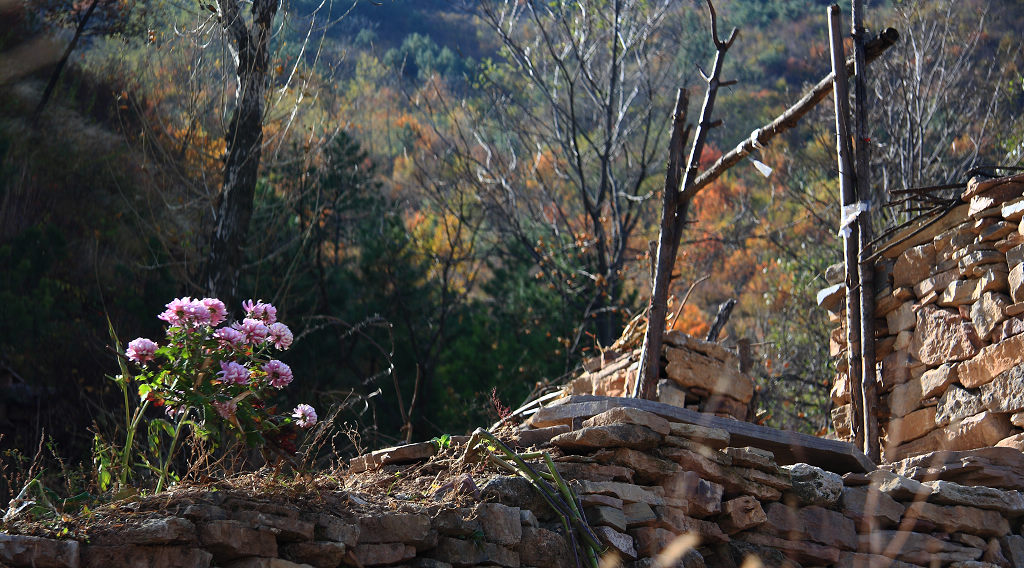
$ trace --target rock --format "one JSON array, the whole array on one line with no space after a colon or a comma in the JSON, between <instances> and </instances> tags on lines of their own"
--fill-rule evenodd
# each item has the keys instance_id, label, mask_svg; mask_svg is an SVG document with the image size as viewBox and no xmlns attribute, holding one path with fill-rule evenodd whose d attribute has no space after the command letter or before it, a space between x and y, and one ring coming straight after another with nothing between
<instances>
[{"instance_id":1,"label":"rock","mask_svg":"<svg viewBox=\"0 0 1024 568\"><path fill-rule=\"evenodd\" d=\"M1005 265L1006 260L1005 255L996 250L986 250L976 250L965 255L959 261L959 267L960 273L968 277L980 276L983 271L982 267L986 267L992 264L1001 264Z\"/></svg>"},{"instance_id":2,"label":"rock","mask_svg":"<svg viewBox=\"0 0 1024 568\"><path fill-rule=\"evenodd\" d=\"M809 506L800 508L792 507L777 502L764 505L768 523L764 527L768 533L793 541L808 540L850 551L856 550L858 544L857 531L853 521L840 513L817 506Z\"/></svg>"},{"instance_id":3,"label":"rock","mask_svg":"<svg viewBox=\"0 0 1024 568\"><path fill-rule=\"evenodd\" d=\"M901 331L910 330L914 328L916 324L916 315L913 308L914 302L910 301L902 304L897 309L886 314L885 317L887 325L887 330L890 335L895 335Z\"/></svg>"},{"instance_id":4,"label":"rock","mask_svg":"<svg viewBox=\"0 0 1024 568\"><path fill-rule=\"evenodd\" d=\"M837 474L829 472L817 467L802 463L798 463L793 465L783 466L784 470L788 471L792 480L792 493L801 504L808 505L834 506L839 500L842 494L843 485L842 478Z\"/></svg>"},{"instance_id":5,"label":"rock","mask_svg":"<svg viewBox=\"0 0 1024 568\"><path fill-rule=\"evenodd\" d=\"M958 377L961 384L968 388L975 388L987 383L997 376L1018 364L1019 360L1019 354L1024 351L1024 336L1018 335L981 349L979 353L969 361L960 364L958 371Z\"/></svg>"},{"instance_id":6,"label":"rock","mask_svg":"<svg viewBox=\"0 0 1024 568\"><path fill-rule=\"evenodd\" d=\"M885 442L889 445L900 445L907 441L914 440L923 436L936 428L936 407L926 407L910 413L904 417L891 419L886 428Z\"/></svg>"},{"instance_id":7,"label":"rock","mask_svg":"<svg viewBox=\"0 0 1024 568\"><path fill-rule=\"evenodd\" d=\"M365 455L354 458L350 461L350 473L356 473L381 467L385 465L408 463L428 459L437 453L437 446L430 442L422 442L377 450Z\"/></svg>"},{"instance_id":8,"label":"rock","mask_svg":"<svg viewBox=\"0 0 1024 568\"><path fill-rule=\"evenodd\" d=\"M1013 448L1018 450L1024 452L1024 433L1015 433L1001 440L994 445L997 447L1002 447Z\"/></svg>"},{"instance_id":9,"label":"rock","mask_svg":"<svg viewBox=\"0 0 1024 568\"><path fill-rule=\"evenodd\" d=\"M735 538L753 544L773 548L781 551L787 556L802 564L810 566L831 566L838 562L841 551L837 548L813 543L806 541L793 541L758 532L745 532L736 534Z\"/></svg>"},{"instance_id":10,"label":"rock","mask_svg":"<svg viewBox=\"0 0 1024 568\"><path fill-rule=\"evenodd\" d=\"M1008 522L999 512L963 506L943 506L925 502L913 502L908 505L904 515L904 519L913 519L926 522L938 527L944 532L955 533L966 533L986 537L999 537L1007 534L1011 531Z\"/></svg>"},{"instance_id":11,"label":"rock","mask_svg":"<svg viewBox=\"0 0 1024 568\"><path fill-rule=\"evenodd\" d=\"M1003 203L1001 206L1001 216L1005 219L1011 221L1019 221L1024 215L1024 199L1018 199L1012 201Z\"/></svg>"},{"instance_id":12,"label":"rock","mask_svg":"<svg viewBox=\"0 0 1024 568\"><path fill-rule=\"evenodd\" d=\"M692 471L682 471L665 480L664 485L666 497L684 501L687 505L686 510L688 514L700 517L704 517L718 514L721 510L721 506L724 489L722 485L703 479L696 473Z\"/></svg>"},{"instance_id":13,"label":"rock","mask_svg":"<svg viewBox=\"0 0 1024 568\"><path fill-rule=\"evenodd\" d=\"M693 351L682 349L667 349L666 354L668 361L665 372L666 376L685 388L701 388L713 394L724 394L736 399L743 403L749 403L753 394L753 381L739 371L735 356L730 360L724 361Z\"/></svg>"},{"instance_id":14,"label":"rock","mask_svg":"<svg viewBox=\"0 0 1024 568\"><path fill-rule=\"evenodd\" d=\"M843 514L855 521L858 525L866 527L870 530L895 527L899 524L906 507L876 487L845 487L841 499L841 510Z\"/></svg>"},{"instance_id":15,"label":"rock","mask_svg":"<svg viewBox=\"0 0 1024 568\"><path fill-rule=\"evenodd\" d=\"M522 565L531 566L558 568L575 568L574 555L565 536L555 532L541 528L532 528L528 527L523 529L523 537L520 543L514 549L518 554ZM600 538L600 530L595 530Z\"/></svg>"},{"instance_id":16,"label":"rock","mask_svg":"<svg viewBox=\"0 0 1024 568\"><path fill-rule=\"evenodd\" d=\"M1018 245L1011 248L1006 251L1007 266L1011 269L1016 266L1024 263L1024 245Z\"/></svg>"},{"instance_id":17,"label":"rock","mask_svg":"<svg viewBox=\"0 0 1024 568\"><path fill-rule=\"evenodd\" d=\"M432 526L441 536L466 537L484 534L483 525L473 509L463 507L452 509L440 509L432 519Z\"/></svg>"},{"instance_id":18,"label":"rock","mask_svg":"<svg viewBox=\"0 0 1024 568\"><path fill-rule=\"evenodd\" d=\"M425 514L410 513L387 512L360 518L360 525L359 544L396 543L403 543L413 545L421 549L432 543L437 533L432 529L430 517ZM515 520L518 524L518 512Z\"/></svg>"},{"instance_id":19,"label":"rock","mask_svg":"<svg viewBox=\"0 0 1024 568\"><path fill-rule=\"evenodd\" d=\"M618 553L622 557L629 560L637 559L637 551L633 537L623 532L607 526L598 526L593 529L601 543Z\"/></svg>"},{"instance_id":20,"label":"rock","mask_svg":"<svg viewBox=\"0 0 1024 568\"><path fill-rule=\"evenodd\" d=\"M1004 294L993 292L985 292L979 301L971 305L971 320L975 328L978 337L983 338L989 337L996 328L1005 320L1004 309L1012 303L1009 297Z\"/></svg>"},{"instance_id":21,"label":"rock","mask_svg":"<svg viewBox=\"0 0 1024 568\"><path fill-rule=\"evenodd\" d=\"M839 562L835 566L835 568L918 568L916 565L894 560L888 557L875 554L869 554L845 552L841 555Z\"/></svg>"},{"instance_id":22,"label":"rock","mask_svg":"<svg viewBox=\"0 0 1024 568\"><path fill-rule=\"evenodd\" d=\"M1006 413L1012 413L1024 409L1024 364L1011 368L997 375L993 380L983 385L980 390L980 401L985 408L993 412Z\"/></svg>"},{"instance_id":23,"label":"rock","mask_svg":"<svg viewBox=\"0 0 1024 568\"><path fill-rule=\"evenodd\" d=\"M945 426L951 423L958 422L965 418L981 413L985 408L981 399L981 390L969 390L956 385L950 385L938 402L935 417L935 424L939 426Z\"/></svg>"},{"instance_id":24,"label":"rock","mask_svg":"<svg viewBox=\"0 0 1024 568\"><path fill-rule=\"evenodd\" d=\"M41 568L77 568L81 565L80 546L77 541L69 540L57 540L31 536L0 534L0 562L14 566L29 566Z\"/></svg>"},{"instance_id":25,"label":"rock","mask_svg":"<svg viewBox=\"0 0 1024 568\"><path fill-rule=\"evenodd\" d=\"M818 291L816 297L818 307L833 312L838 312L842 310L846 295L846 287L844 283L840 282Z\"/></svg>"},{"instance_id":26,"label":"rock","mask_svg":"<svg viewBox=\"0 0 1024 568\"><path fill-rule=\"evenodd\" d=\"M648 450L654 448L662 440L661 436L647 427L631 424L612 424L608 425L586 427L555 436L549 441L553 445L568 451L585 451L599 448L618 447L627 447L640 450Z\"/></svg>"},{"instance_id":27,"label":"rock","mask_svg":"<svg viewBox=\"0 0 1024 568\"><path fill-rule=\"evenodd\" d=\"M1002 323L998 332L998 336L994 335L991 339L994 344L1014 336L1024 333L1024 320L1019 317L1014 317L1024 312L1024 304L1015 304L1006 308L1004 312L1009 318Z\"/></svg>"},{"instance_id":28,"label":"rock","mask_svg":"<svg viewBox=\"0 0 1024 568\"><path fill-rule=\"evenodd\" d=\"M248 510L239 510L232 514L233 518L252 528L272 530L280 542L290 542L308 540L312 540L314 536L314 523L289 516L276 515L258 511Z\"/></svg>"},{"instance_id":29,"label":"rock","mask_svg":"<svg viewBox=\"0 0 1024 568\"><path fill-rule=\"evenodd\" d=\"M985 411L979 414L965 418L958 423L952 424L946 427L946 441L941 449L954 450L965 450L990 446L1009 435L1012 430L1008 415Z\"/></svg>"},{"instance_id":30,"label":"rock","mask_svg":"<svg viewBox=\"0 0 1024 568\"><path fill-rule=\"evenodd\" d=\"M95 531L90 537L90 544L102 546L125 544L137 544L150 545L175 543L180 544L191 544L196 542L197 538L195 525L189 520L177 517L153 518L144 520L139 524L129 524L123 525L114 530Z\"/></svg>"},{"instance_id":31,"label":"rock","mask_svg":"<svg viewBox=\"0 0 1024 568\"><path fill-rule=\"evenodd\" d=\"M967 506L996 511L1008 516L1014 517L1024 514L1024 496L1018 491L1008 491L982 486L969 486L947 481L937 480L922 483L932 491L928 500L935 503Z\"/></svg>"},{"instance_id":32,"label":"rock","mask_svg":"<svg viewBox=\"0 0 1024 568\"><path fill-rule=\"evenodd\" d=\"M767 517L760 503L751 496L742 496L723 503L722 508L722 513L717 520L719 525L723 531L730 535L759 526L767 521Z\"/></svg>"},{"instance_id":33,"label":"rock","mask_svg":"<svg viewBox=\"0 0 1024 568\"><path fill-rule=\"evenodd\" d=\"M593 493L610 495L620 499L625 503L643 502L652 505L664 505L664 497L658 493L665 491L660 487L647 488L631 484L618 482L597 482L576 480L571 482L578 494Z\"/></svg>"},{"instance_id":34,"label":"rock","mask_svg":"<svg viewBox=\"0 0 1024 568\"><path fill-rule=\"evenodd\" d=\"M830 397L833 403L833 407L836 407L851 403L852 398L852 394L849 377L846 373L838 373L834 381L830 391Z\"/></svg>"},{"instance_id":35,"label":"rock","mask_svg":"<svg viewBox=\"0 0 1024 568\"><path fill-rule=\"evenodd\" d=\"M359 532L359 526L335 516L326 514L319 514L314 517L314 539L319 540L330 541L343 543L349 548L354 547L358 540Z\"/></svg>"},{"instance_id":36,"label":"rock","mask_svg":"<svg viewBox=\"0 0 1024 568\"><path fill-rule=\"evenodd\" d=\"M1013 567L1024 566L1024 536L1014 535L1007 535L1000 539L1001 549Z\"/></svg>"},{"instance_id":37,"label":"rock","mask_svg":"<svg viewBox=\"0 0 1024 568\"><path fill-rule=\"evenodd\" d=\"M730 441L730 435L727 431L723 429L683 423L673 422L670 425L670 431L671 435L687 439L714 450L719 450L729 445Z\"/></svg>"},{"instance_id":38,"label":"rock","mask_svg":"<svg viewBox=\"0 0 1024 568\"><path fill-rule=\"evenodd\" d=\"M225 568L311 568L308 564L299 564L280 558L248 557L234 561L226 565Z\"/></svg>"},{"instance_id":39,"label":"rock","mask_svg":"<svg viewBox=\"0 0 1024 568\"><path fill-rule=\"evenodd\" d=\"M956 280L950 283L942 293L938 297L938 305L945 307L953 307L970 304L974 295L978 292L981 284L980 279L972 279L970 280Z\"/></svg>"},{"instance_id":40,"label":"rock","mask_svg":"<svg viewBox=\"0 0 1024 568\"><path fill-rule=\"evenodd\" d=\"M686 406L687 398L687 391L679 386L673 381L666 379L659 379L657 384L656 395L656 399L660 402L682 408Z\"/></svg>"},{"instance_id":41,"label":"rock","mask_svg":"<svg viewBox=\"0 0 1024 568\"><path fill-rule=\"evenodd\" d=\"M958 380L958 364L944 364L940 366L926 371L920 378L921 388L921 395L923 399L931 398L935 396L939 396L943 394L949 385Z\"/></svg>"},{"instance_id":42,"label":"rock","mask_svg":"<svg viewBox=\"0 0 1024 568\"><path fill-rule=\"evenodd\" d=\"M81 567L89 568L208 568L214 556L208 551L187 546L145 545L118 545L116 546L85 546L81 553ZM40 568L51 565L26 563L19 566L34 566ZM75 566L79 566L77 557ZM0 559L5 553L0 552ZM0 545L0 551L4 548Z\"/></svg>"},{"instance_id":43,"label":"rock","mask_svg":"<svg viewBox=\"0 0 1024 568\"><path fill-rule=\"evenodd\" d=\"M553 518L554 514L546 501L533 487L527 479L517 476L498 476L485 483L481 490L482 498L489 501L499 502L508 506L534 511L542 520L546 518Z\"/></svg>"},{"instance_id":44,"label":"rock","mask_svg":"<svg viewBox=\"0 0 1024 568\"><path fill-rule=\"evenodd\" d=\"M617 465L604 465L587 461L576 462L572 461L560 461L555 463L556 470L566 479L578 479L592 481L616 481L632 483L634 474L633 470ZM514 503L504 503L514 507Z\"/></svg>"},{"instance_id":45,"label":"rock","mask_svg":"<svg viewBox=\"0 0 1024 568\"><path fill-rule=\"evenodd\" d=\"M481 524L485 539L501 545L510 546L520 542L522 535L522 526L520 520L520 509L516 507L511 507L498 503L481 503L477 508L477 518Z\"/></svg>"},{"instance_id":46,"label":"rock","mask_svg":"<svg viewBox=\"0 0 1024 568\"><path fill-rule=\"evenodd\" d=\"M982 448L965 451L948 451L934 452L910 458L891 464L892 471L917 480L940 480L953 482L965 485L975 485L998 489L1013 489L1024 486L1024 456L1018 451L1006 448Z\"/></svg>"},{"instance_id":47,"label":"rock","mask_svg":"<svg viewBox=\"0 0 1024 568\"><path fill-rule=\"evenodd\" d=\"M446 561L455 566L495 565L510 568L518 568L520 564L520 557L515 551L487 541L462 540L449 537L444 537L439 540L436 548L430 553L432 557ZM412 557L395 559L390 562L378 562L378 564L396 563ZM402 554L407 554L411 551L414 558L415 549L409 545ZM370 564L364 561L363 564ZM357 558L361 559L357 553Z\"/></svg>"},{"instance_id":48,"label":"rock","mask_svg":"<svg viewBox=\"0 0 1024 568\"><path fill-rule=\"evenodd\" d=\"M858 551L883 555L902 561L925 566L937 561L945 564L958 561L975 560L981 557L983 551L942 540L929 535L913 532L886 530L882 530L859 536L860 544ZM891 550L896 546L889 546L895 542L903 543L897 550Z\"/></svg>"},{"instance_id":49,"label":"rock","mask_svg":"<svg viewBox=\"0 0 1024 568\"><path fill-rule=\"evenodd\" d=\"M766 472L775 474L779 472L779 467L776 462L774 454L770 451L747 446L741 448L733 447L725 448L724 452L732 459L733 466L745 467L759 469Z\"/></svg>"},{"instance_id":50,"label":"rock","mask_svg":"<svg viewBox=\"0 0 1024 568\"><path fill-rule=\"evenodd\" d=\"M1018 264L1009 271L1007 278L1010 295L1014 302L1024 302L1024 265Z\"/></svg>"},{"instance_id":51,"label":"rock","mask_svg":"<svg viewBox=\"0 0 1024 568\"><path fill-rule=\"evenodd\" d=\"M832 409L831 413L832 423L838 437L843 438L848 438L852 436L852 404L846 404Z\"/></svg>"},{"instance_id":52,"label":"rock","mask_svg":"<svg viewBox=\"0 0 1024 568\"><path fill-rule=\"evenodd\" d=\"M932 266L936 264L936 253L933 244L929 243L910 248L903 252L897 259L893 269L893 283L894 287L913 286L930 275Z\"/></svg>"},{"instance_id":53,"label":"rock","mask_svg":"<svg viewBox=\"0 0 1024 568\"><path fill-rule=\"evenodd\" d=\"M562 424L544 428L525 428L516 432L516 444L520 447L529 448L548 444L551 438L560 434L570 431L570 426Z\"/></svg>"},{"instance_id":54,"label":"rock","mask_svg":"<svg viewBox=\"0 0 1024 568\"><path fill-rule=\"evenodd\" d=\"M887 397L882 398L888 402L889 415L893 418L897 418L905 416L922 406L922 388L920 380L909 380L908 382L901 385L896 386Z\"/></svg>"},{"instance_id":55,"label":"rock","mask_svg":"<svg viewBox=\"0 0 1024 568\"><path fill-rule=\"evenodd\" d=\"M942 448L946 446L948 434L945 429L937 429L930 432L922 437L894 447L889 444L881 448L882 461L887 463L900 460L906 457L929 452L937 448Z\"/></svg>"},{"instance_id":56,"label":"rock","mask_svg":"<svg viewBox=\"0 0 1024 568\"><path fill-rule=\"evenodd\" d=\"M663 436L670 433L670 424L668 420L649 412L635 408L623 407L615 407L583 421L582 426L587 427L621 424L630 424L644 426Z\"/></svg>"},{"instance_id":57,"label":"rock","mask_svg":"<svg viewBox=\"0 0 1024 568\"><path fill-rule=\"evenodd\" d=\"M679 466L673 462L655 457L649 453L626 448L616 448L612 450L600 450L593 455L594 459L600 463L612 464L632 469L635 473L635 479L637 483L655 485L660 484L662 479L679 471Z\"/></svg>"},{"instance_id":58,"label":"rock","mask_svg":"<svg viewBox=\"0 0 1024 568\"><path fill-rule=\"evenodd\" d=\"M658 518L654 528L665 529L676 535L693 534L698 536L703 545L728 542L729 537L723 533L716 523L690 517L678 508L666 506L653 507Z\"/></svg>"},{"instance_id":59,"label":"rock","mask_svg":"<svg viewBox=\"0 0 1024 568\"><path fill-rule=\"evenodd\" d=\"M911 501L926 498L932 494L933 488L913 479L885 470L879 469L867 474L871 482L871 487L876 487L878 491L898 501Z\"/></svg>"},{"instance_id":60,"label":"rock","mask_svg":"<svg viewBox=\"0 0 1024 568\"><path fill-rule=\"evenodd\" d=\"M275 535L269 530L264 529L260 530L247 527L235 520L217 520L204 523L199 526L198 532L203 548L212 553L215 561L219 564L245 556L254 556L273 557L277 556L277 541Z\"/></svg>"},{"instance_id":61,"label":"rock","mask_svg":"<svg viewBox=\"0 0 1024 568\"><path fill-rule=\"evenodd\" d=\"M978 238L980 242L985 243L998 241L1017 231L1017 224L1013 223L1008 223L1004 221L996 221L985 227L981 228L978 234Z\"/></svg>"},{"instance_id":62,"label":"rock","mask_svg":"<svg viewBox=\"0 0 1024 568\"><path fill-rule=\"evenodd\" d=\"M751 495L763 502L778 500L781 496L781 491L772 487L743 478L730 468L726 468L698 452L683 448L662 448L663 455L681 465L684 471L694 472L702 478L719 483L724 487L727 494L734 495Z\"/></svg>"},{"instance_id":63,"label":"rock","mask_svg":"<svg viewBox=\"0 0 1024 568\"><path fill-rule=\"evenodd\" d=\"M950 284L959 278L959 269L950 269L926 278L915 284L913 289L917 298L923 298L933 292L942 293Z\"/></svg>"},{"instance_id":64,"label":"rock","mask_svg":"<svg viewBox=\"0 0 1024 568\"><path fill-rule=\"evenodd\" d=\"M601 506L584 507L585 516L591 526L606 526L623 533L627 527L627 521L624 513L621 509Z\"/></svg>"},{"instance_id":65,"label":"rock","mask_svg":"<svg viewBox=\"0 0 1024 568\"><path fill-rule=\"evenodd\" d=\"M957 361L972 358L979 350L958 313L928 305L918 310L915 336L911 346L911 352L916 359L929 366L936 366L952 361Z\"/></svg>"},{"instance_id":66,"label":"rock","mask_svg":"<svg viewBox=\"0 0 1024 568\"><path fill-rule=\"evenodd\" d=\"M647 526L653 524L657 519L653 509L648 503L630 503L622 506L621 510L625 517L627 528L631 528L637 526Z\"/></svg>"},{"instance_id":67,"label":"rock","mask_svg":"<svg viewBox=\"0 0 1024 568\"><path fill-rule=\"evenodd\" d=\"M303 564L310 565L316 568L334 568L341 564L346 552L346 547L343 543L328 541L309 541L289 544L283 547L282 552L287 559Z\"/></svg>"},{"instance_id":68,"label":"rock","mask_svg":"<svg viewBox=\"0 0 1024 568\"><path fill-rule=\"evenodd\" d=\"M910 378L910 369L913 363L911 356L907 351L894 351L883 358L880 364L881 368L879 375L879 379L878 387L881 392L890 392L895 386L907 382Z\"/></svg>"}]
</instances>

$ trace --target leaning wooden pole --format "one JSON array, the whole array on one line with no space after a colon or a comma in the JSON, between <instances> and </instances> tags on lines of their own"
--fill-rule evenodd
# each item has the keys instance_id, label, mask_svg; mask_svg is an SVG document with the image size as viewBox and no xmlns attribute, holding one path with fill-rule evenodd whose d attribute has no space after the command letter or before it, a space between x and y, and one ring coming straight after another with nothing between
<instances>
[{"instance_id":1,"label":"leaning wooden pole","mask_svg":"<svg viewBox=\"0 0 1024 568\"><path fill-rule=\"evenodd\" d=\"M655 302L667 301L672 271L690 201L694 193L688 189L697 175L698 164L709 131L721 123L711 119L719 87L730 85L735 81L722 81L721 75L726 53L737 37L739 31L734 28L727 40L721 41L717 28L717 15L711 0L705 0L709 9L712 35L716 50L716 56L710 75L703 75L708 85L687 163L677 186L671 190L674 194L671 200L667 184L671 181L666 176L666 198L664 202L662 229L659 239L657 266L647 331L641 355L641 367L632 396L640 398L651 398L655 395L660 366L660 356L665 323L666 310L656 309ZM666 219L672 224L671 230L666 230ZM681 195L688 195L684 200Z\"/></svg>"},{"instance_id":2,"label":"leaning wooden pole","mask_svg":"<svg viewBox=\"0 0 1024 568\"><path fill-rule=\"evenodd\" d=\"M847 314L846 329L848 363L848 375L851 382L853 413L851 423L856 446L863 449L863 393L861 388L862 370L860 352L861 313L858 295L860 288L858 249L859 233L856 217L859 207L856 192L848 126L849 109L848 84L840 19L840 9L836 4L828 7L830 50L834 76L834 90L838 163L842 209L840 231L842 235L846 273L845 283L847 288L846 303Z\"/></svg>"},{"instance_id":3,"label":"leaning wooden pole","mask_svg":"<svg viewBox=\"0 0 1024 568\"><path fill-rule=\"evenodd\" d=\"M863 406L863 422L864 444L862 449L867 457L876 463L880 463L879 430L877 408L878 391L876 376L876 366L874 318L875 305L874 290L874 264L868 260L871 256L872 229L869 205L857 218L859 232L858 253L859 275L859 298L861 318L861 386ZM862 201L867 201L870 192L869 153L870 149L867 116L867 88L865 46L865 31L863 23L863 0L854 0L852 4L852 34L854 41L854 67L855 71L854 88L855 111L854 125L856 176L856 191Z\"/></svg>"}]
</instances>

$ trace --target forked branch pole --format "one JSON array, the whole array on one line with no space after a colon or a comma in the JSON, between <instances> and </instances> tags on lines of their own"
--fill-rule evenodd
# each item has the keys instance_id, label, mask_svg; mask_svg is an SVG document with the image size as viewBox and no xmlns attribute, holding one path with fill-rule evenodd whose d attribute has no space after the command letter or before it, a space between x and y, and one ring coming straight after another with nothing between
<instances>
[{"instance_id":1,"label":"forked branch pole","mask_svg":"<svg viewBox=\"0 0 1024 568\"><path fill-rule=\"evenodd\" d=\"M685 125L687 97L685 90L681 89L677 98L672 137L670 141L670 154L664 191L664 204L657 256L657 267L654 279L646 333L642 351L640 369L632 396L642 398L653 398L660 372L660 356L664 332L671 276L691 197L684 198L695 176L699 161L709 130L718 124L711 119L718 88L732 83L721 81L721 75L725 55L737 37L739 31L734 28L726 41L720 40L717 29L717 14L710 0L706 0L710 14L712 36L717 51L711 74L704 76L708 86L690 154L685 169L680 168L683 147L689 130Z\"/></svg>"}]
</instances>

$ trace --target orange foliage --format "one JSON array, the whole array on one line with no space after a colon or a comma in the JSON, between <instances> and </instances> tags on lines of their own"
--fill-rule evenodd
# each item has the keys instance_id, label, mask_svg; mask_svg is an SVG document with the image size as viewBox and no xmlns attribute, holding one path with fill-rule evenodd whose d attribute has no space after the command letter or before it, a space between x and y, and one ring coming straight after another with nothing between
<instances>
[{"instance_id":1,"label":"orange foliage","mask_svg":"<svg viewBox=\"0 0 1024 568\"><path fill-rule=\"evenodd\" d=\"M682 310L671 329L680 331L687 334L695 337L702 338L706 336L709 329L709 325L706 317L697 306L692 303L683 304Z\"/></svg>"}]
</instances>

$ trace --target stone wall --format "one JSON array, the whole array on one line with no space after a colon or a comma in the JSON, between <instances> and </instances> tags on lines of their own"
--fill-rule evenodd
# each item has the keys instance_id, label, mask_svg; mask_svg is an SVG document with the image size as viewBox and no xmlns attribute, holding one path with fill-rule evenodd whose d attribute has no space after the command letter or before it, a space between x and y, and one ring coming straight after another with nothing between
<instances>
[{"instance_id":1,"label":"stone wall","mask_svg":"<svg viewBox=\"0 0 1024 568\"><path fill-rule=\"evenodd\" d=\"M882 458L889 462L937 449L960 450L993 446L1024 448L1024 304L1024 185L1024 175L985 181L971 180L961 198L965 203L939 219L927 217L879 247L886 250L875 265L877 374L881 396L880 417ZM852 414L850 383L845 371L844 289L841 264L828 274L832 286L819 293L819 304L828 309L837 325L830 340L831 354L840 358L840 369L832 390L834 427L841 439L849 439Z\"/></svg>"},{"instance_id":2,"label":"stone wall","mask_svg":"<svg viewBox=\"0 0 1024 568\"><path fill-rule=\"evenodd\" d=\"M880 567L941 566L975 568L1024 566L1024 537L1020 536L1024 507L1024 457L1016 450L1001 448L916 458L870 472L831 472L804 464L778 464L773 453L754 447L733 447L728 431L669 420L658 413L617 406L600 413L563 413L563 423L535 429L526 424L518 435L521 445L538 445L552 456L558 470L574 489L594 533L623 566L648 567L682 535L690 535L667 567ZM169 567L278 568L356 566L454 567L483 566L558 568L577 565L572 544L551 509L524 479L499 470L462 463L464 438L437 455L438 446L426 443L382 450L357 459L341 479L342 488L307 492L300 501L237 495L227 490L181 489L96 511L76 541L0 534L0 564L15 567Z\"/></svg>"}]
</instances>

